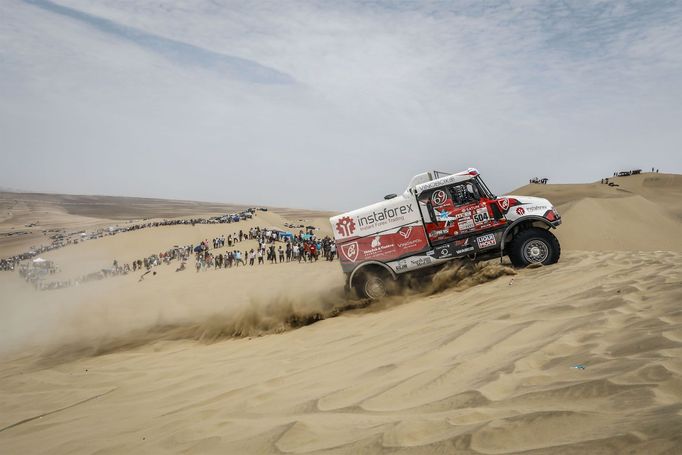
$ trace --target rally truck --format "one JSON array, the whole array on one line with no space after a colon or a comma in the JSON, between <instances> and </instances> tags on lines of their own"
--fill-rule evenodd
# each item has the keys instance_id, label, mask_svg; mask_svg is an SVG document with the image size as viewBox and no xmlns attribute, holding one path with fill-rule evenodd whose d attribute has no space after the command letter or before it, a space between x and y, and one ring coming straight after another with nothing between
<instances>
[{"instance_id":1,"label":"rally truck","mask_svg":"<svg viewBox=\"0 0 682 455\"><path fill-rule=\"evenodd\" d=\"M346 289L355 291L361 298L380 299L396 288L401 278L409 274L429 272L436 267L455 259L484 260L507 255L514 266L523 267L533 263L555 264L560 258L560 244L551 231L561 223L560 215L548 200L535 197L509 195L498 197L489 190L476 169L470 168L457 174L433 171L416 175L402 194L389 194L380 202L330 218L341 266L346 278Z\"/></svg>"}]
</instances>

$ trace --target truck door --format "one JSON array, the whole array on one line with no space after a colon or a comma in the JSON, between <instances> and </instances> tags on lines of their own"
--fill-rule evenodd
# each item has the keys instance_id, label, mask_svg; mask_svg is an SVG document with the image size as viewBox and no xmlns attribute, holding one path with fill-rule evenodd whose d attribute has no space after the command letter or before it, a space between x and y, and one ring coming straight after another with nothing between
<instances>
[{"instance_id":1,"label":"truck door","mask_svg":"<svg viewBox=\"0 0 682 455\"><path fill-rule=\"evenodd\" d=\"M420 194L418 198L423 212L428 212L428 217L424 216L426 230L430 243L434 246L484 232L494 230L506 223L506 220L494 206L494 202L482 196L475 181L471 180L453 185L431 189Z\"/></svg>"}]
</instances>

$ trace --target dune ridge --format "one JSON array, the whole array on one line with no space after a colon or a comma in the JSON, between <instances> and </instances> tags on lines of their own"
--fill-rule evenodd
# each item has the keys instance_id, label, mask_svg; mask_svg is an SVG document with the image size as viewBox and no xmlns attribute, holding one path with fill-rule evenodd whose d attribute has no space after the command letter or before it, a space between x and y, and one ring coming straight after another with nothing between
<instances>
[{"instance_id":1,"label":"dune ridge","mask_svg":"<svg viewBox=\"0 0 682 455\"><path fill-rule=\"evenodd\" d=\"M545 197L555 204L563 218L563 226L555 232L564 249L572 249L598 251L652 251L663 250L682 251L682 240L680 234L682 227L682 176L673 174L644 173L632 176L608 178L619 186L612 187L598 182L589 184L530 184L514 190L511 194Z\"/></svg>"}]
</instances>

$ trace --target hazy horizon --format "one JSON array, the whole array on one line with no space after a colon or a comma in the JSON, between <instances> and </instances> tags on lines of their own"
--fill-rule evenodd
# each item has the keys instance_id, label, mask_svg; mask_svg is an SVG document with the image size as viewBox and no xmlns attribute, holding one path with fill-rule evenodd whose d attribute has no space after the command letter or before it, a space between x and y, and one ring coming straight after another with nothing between
<instances>
[{"instance_id":1,"label":"hazy horizon","mask_svg":"<svg viewBox=\"0 0 682 455\"><path fill-rule=\"evenodd\" d=\"M9 0L0 4L0 86L1 186L29 192L140 197L332 210L346 210L378 201L384 194L401 192L414 174L435 169L454 172L476 166L494 192L504 193L524 184L532 177L548 177L552 183L591 182L619 170L660 168L661 172L682 173L682 130L678 127L682 112L682 4L674 1L502 2L289 2L195 1L142 2L131 0Z\"/></svg>"}]
</instances>

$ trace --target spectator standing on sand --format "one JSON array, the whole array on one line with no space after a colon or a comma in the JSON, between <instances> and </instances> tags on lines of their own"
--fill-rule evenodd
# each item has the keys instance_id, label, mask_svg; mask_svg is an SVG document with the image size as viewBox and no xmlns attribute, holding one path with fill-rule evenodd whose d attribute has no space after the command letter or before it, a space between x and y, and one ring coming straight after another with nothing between
<instances>
[{"instance_id":1,"label":"spectator standing on sand","mask_svg":"<svg viewBox=\"0 0 682 455\"><path fill-rule=\"evenodd\" d=\"M285 254L284 250L281 245L278 247L279 261L280 263L284 262L285 258Z\"/></svg>"},{"instance_id":2,"label":"spectator standing on sand","mask_svg":"<svg viewBox=\"0 0 682 455\"><path fill-rule=\"evenodd\" d=\"M255 261L256 253L255 255L254 249L251 249L249 253L248 252L249 265L252 266L254 265Z\"/></svg>"},{"instance_id":3,"label":"spectator standing on sand","mask_svg":"<svg viewBox=\"0 0 682 455\"><path fill-rule=\"evenodd\" d=\"M259 265L264 263L263 256L263 249L259 249L257 253L258 261L258 263Z\"/></svg>"},{"instance_id":4,"label":"spectator standing on sand","mask_svg":"<svg viewBox=\"0 0 682 455\"><path fill-rule=\"evenodd\" d=\"M335 242L332 242L330 246L329 259L329 261L333 261L336 253L336 247Z\"/></svg>"},{"instance_id":5,"label":"spectator standing on sand","mask_svg":"<svg viewBox=\"0 0 682 455\"><path fill-rule=\"evenodd\" d=\"M308 242L305 242L303 245L301 252L301 256L303 260L303 262L307 262L309 256L310 250L310 246Z\"/></svg>"}]
</instances>

